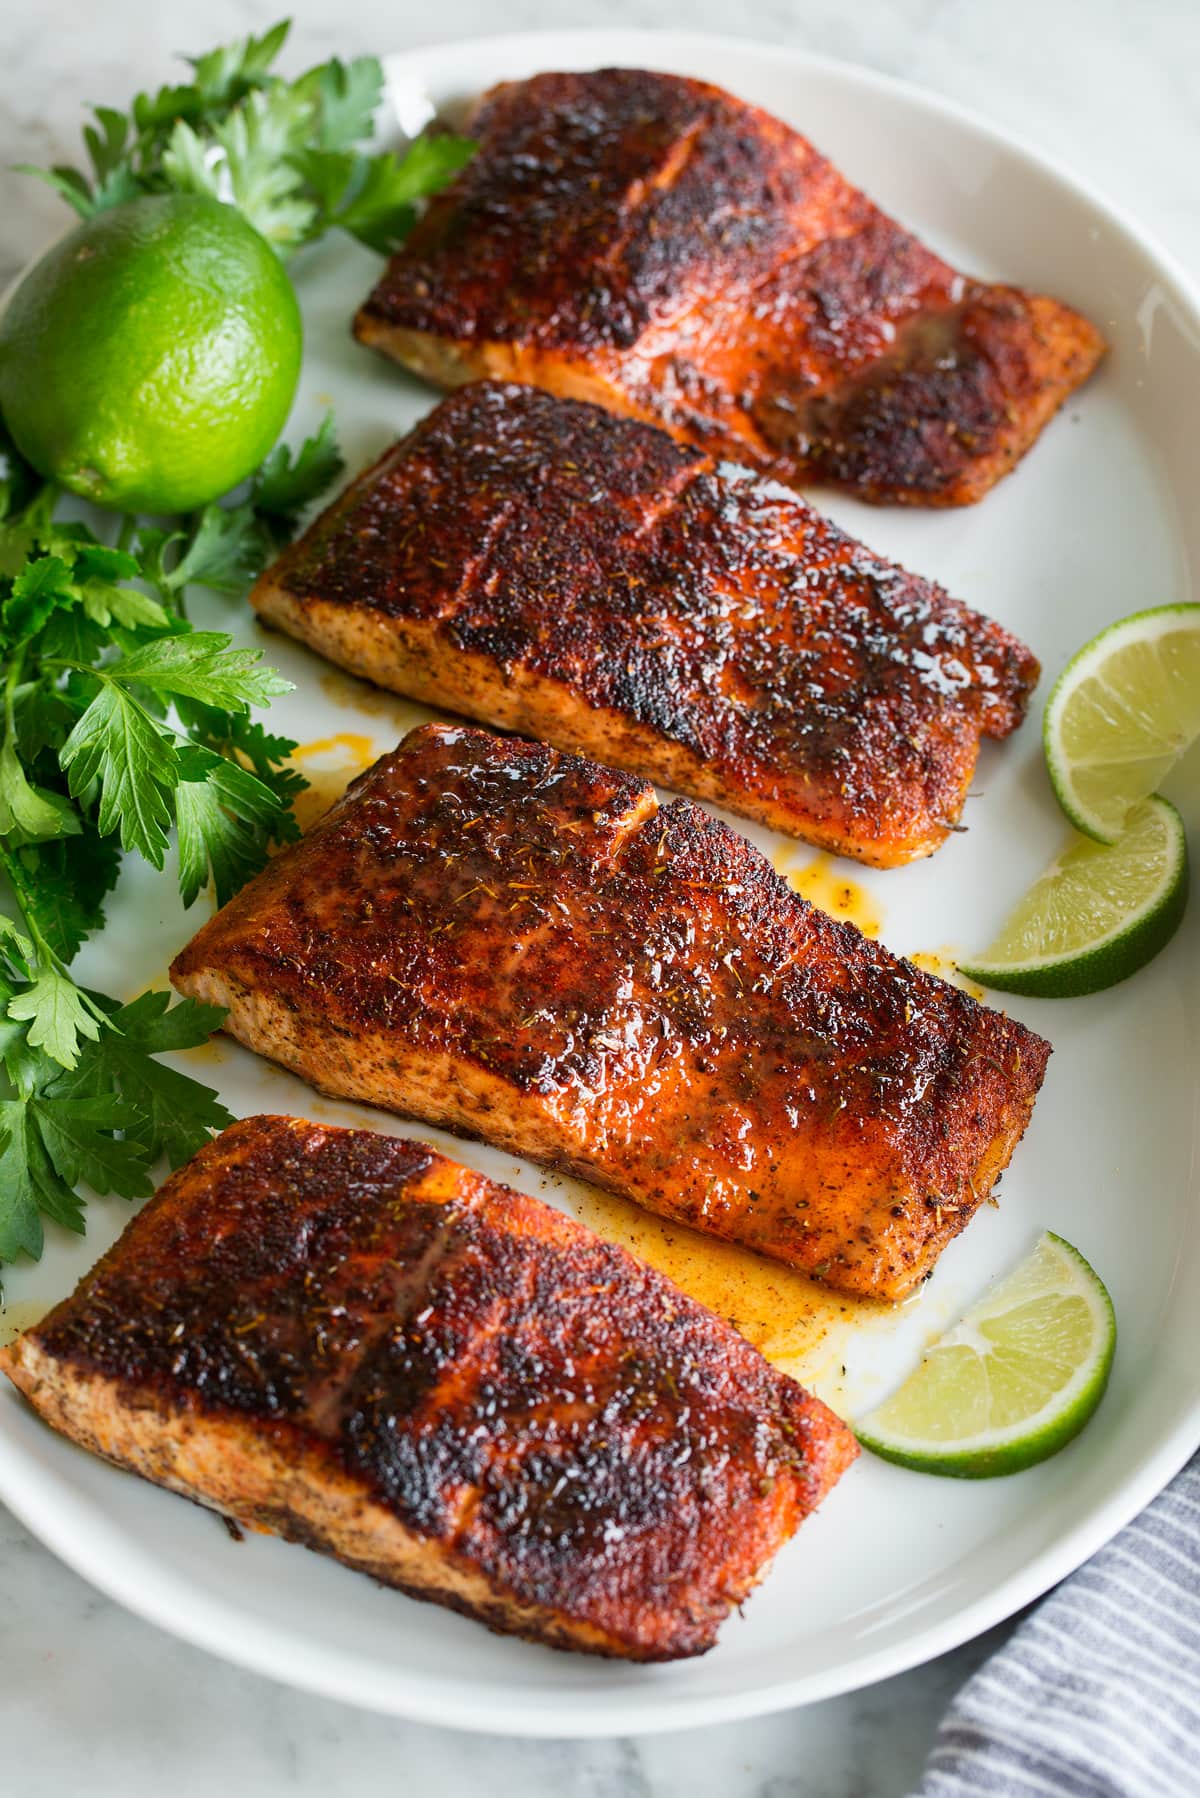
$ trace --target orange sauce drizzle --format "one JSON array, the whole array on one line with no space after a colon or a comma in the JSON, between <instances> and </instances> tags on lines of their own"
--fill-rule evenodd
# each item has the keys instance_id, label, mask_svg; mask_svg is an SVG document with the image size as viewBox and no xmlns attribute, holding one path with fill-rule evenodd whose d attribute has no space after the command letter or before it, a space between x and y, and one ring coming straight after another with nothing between
<instances>
[{"instance_id":1,"label":"orange sauce drizzle","mask_svg":"<svg viewBox=\"0 0 1200 1798\"><path fill-rule=\"evenodd\" d=\"M840 920L851 922L867 937L877 938L882 927L882 911L874 895L863 885L845 874L845 865L824 852L799 867L795 861L795 851L786 849L776 856L774 864L776 869L800 895L822 910Z\"/></svg>"},{"instance_id":2,"label":"orange sauce drizzle","mask_svg":"<svg viewBox=\"0 0 1200 1798\"><path fill-rule=\"evenodd\" d=\"M809 1383L836 1373L840 1347L854 1330L895 1316L892 1306L839 1294L785 1266L645 1211L627 1200L591 1190L573 1197L575 1215L598 1234L630 1250L676 1283L687 1294L727 1320L780 1369Z\"/></svg>"},{"instance_id":3,"label":"orange sauce drizzle","mask_svg":"<svg viewBox=\"0 0 1200 1798\"><path fill-rule=\"evenodd\" d=\"M952 949L944 948L936 952L920 951L910 954L907 958L915 967L943 979L959 988L978 1000L985 1000L984 990L959 972Z\"/></svg>"},{"instance_id":4,"label":"orange sauce drizzle","mask_svg":"<svg viewBox=\"0 0 1200 1798\"><path fill-rule=\"evenodd\" d=\"M19 1303L6 1302L0 1310L0 1346L6 1346L25 1330L40 1322L51 1307L52 1301Z\"/></svg>"},{"instance_id":5,"label":"orange sauce drizzle","mask_svg":"<svg viewBox=\"0 0 1200 1798\"><path fill-rule=\"evenodd\" d=\"M299 745L290 759L310 783L308 789L299 795L295 803L295 815L302 831L309 829L341 795L353 777L372 764L377 755L373 738L361 733L343 732Z\"/></svg>"},{"instance_id":6,"label":"orange sauce drizzle","mask_svg":"<svg viewBox=\"0 0 1200 1798\"><path fill-rule=\"evenodd\" d=\"M411 708L412 702L388 690L377 687L342 670L331 670L320 677L320 687L325 696L334 704L350 707L366 715L397 719L402 708Z\"/></svg>"}]
</instances>

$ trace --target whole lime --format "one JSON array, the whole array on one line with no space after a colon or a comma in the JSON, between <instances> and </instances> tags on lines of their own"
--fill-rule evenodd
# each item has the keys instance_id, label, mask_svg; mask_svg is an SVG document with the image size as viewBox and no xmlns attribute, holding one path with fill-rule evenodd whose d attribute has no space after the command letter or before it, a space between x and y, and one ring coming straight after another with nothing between
<instances>
[{"instance_id":1,"label":"whole lime","mask_svg":"<svg viewBox=\"0 0 1200 1798\"><path fill-rule=\"evenodd\" d=\"M159 513L191 510L221 495L247 476L270 450L285 423L297 385L303 334L296 297L284 269L266 242L233 208L202 196L169 194L141 198L88 219L53 246L18 286L0 322L0 410L19 449L41 474L108 508Z\"/></svg>"}]
</instances>

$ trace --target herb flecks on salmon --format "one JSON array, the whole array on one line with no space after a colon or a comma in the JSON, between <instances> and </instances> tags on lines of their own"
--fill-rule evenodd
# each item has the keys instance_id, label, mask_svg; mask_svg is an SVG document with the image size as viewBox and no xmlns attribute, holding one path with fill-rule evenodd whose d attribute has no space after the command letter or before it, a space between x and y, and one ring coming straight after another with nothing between
<instances>
[{"instance_id":1,"label":"herb flecks on salmon","mask_svg":"<svg viewBox=\"0 0 1200 1798\"><path fill-rule=\"evenodd\" d=\"M481 375L521 380L656 422L688 442L763 469L790 485L819 482L879 503L952 506L978 500L1024 454L1065 399L1092 372L1105 348L1097 328L1070 307L1044 295L964 277L877 208L800 135L763 111L699 81L634 68L546 74L485 94L468 128L481 148L452 186L437 197L356 317L357 336L438 383L452 386Z\"/></svg>"},{"instance_id":2,"label":"herb flecks on salmon","mask_svg":"<svg viewBox=\"0 0 1200 1798\"><path fill-rule=\"evenodd\" d=\"M549 1645L647 1661L699 1654L857 1453L852 1433L820 1402L771 1366L730 1327L632 1256L546 1205L469 1171L423 1144L280 1117L253 1117L230 1127L170 1180L73 1295L0 1355L0 1364L50 1424L96 1453L247 1525L303 1542L387 1583Z\"/></svg>"},{"instance_id":3,"label":"herb flecks on salmon","mask_svg":"<svg viewBox=\"0 0 1200 1798\"><path fill-rule=\"evenodd\" d=\"M207 924L171 967L179 991L229 1007L225 1029L326 1091L446 1125L595 1181L661 1214L775 1257L845 1290L891 1299L910 1291L988 1195L1025 1129L1050 1049L1042 1039L805 903L743 837L687 799L660 806L650 785L582 758L470 728L425 725L354 783L334 809Z\"/></svg>"},{"instance_id":4,"label":"herb flecks on salmon","mask_svg":"<svg viewBox=\"0 0 1200 1798\"><path fill-rule=\"evenodd\" d=\"M357 674L417 699L585 753L873 865L892 866L932 852L956 826L983 736L1004 737L1020 723L1039 665L1020 641L928 582L877 556L776 484L720 472L710 459L648 426L514 384L476 383L445 401L350 488L260 580L251 599L262 616Z\"/></svg>"}]
</instances>

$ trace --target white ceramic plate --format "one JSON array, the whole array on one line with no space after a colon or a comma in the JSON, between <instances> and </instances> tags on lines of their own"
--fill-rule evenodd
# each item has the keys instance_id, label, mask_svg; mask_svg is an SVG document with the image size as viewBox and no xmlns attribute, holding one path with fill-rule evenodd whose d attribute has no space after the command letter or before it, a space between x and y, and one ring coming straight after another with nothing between
<instances>
[{"instance_id":1,"label":"white ceramic plate","mask_svg":"<svg viewBox=\"0 0 1200 1798\"><path fill-rule=\"evenodd\" d=\"M909 1368L921 1343L1050 1226L1078 1244L1111 1286L1122 1333L1112 1388L1091 1428L1056 1460L1017 1477L979 1484L935 1480L864 1459L793 1543L714 1652L697 1662L646 1670L545 1651L385 1590L299 1548L263 1539L235 1545L213 1517L97 1462L52 1436L7 1389L0 1395L0 1495L54 1551L102 1589L160 1625L261 1672L359 1705L464 1728L557 1736L644 1731L752 1715L860 1686L945 1650L1034 1599L1104 1541L1166 1481L1200 1439L1195 1317L1200 1297L1200 1197L1196 1169L1200 903L1169 950L1135 981L1089 1000L1012 1007L1057 1048L1035 1118L995 1209L985 1209L904 1314L799 1362L851 1414ZM818 498L848 528L1018 631L1042 657L1045 689L1070 652L1104 623L1139 606L1198 597L1200 314L1181 277L1133 227L1067 177L954 108L874 75L775 48L686 35L609 32L519 36L425 51L390 67L392 95L402 127L497 80L555 68L637 63L715 80L800 126L857 183L963 268L1044 289L1085 309L1110 335L1111 358L1015 473L976 509L940 514L865 509L849 500ZM979 947L1063 835L1032 721L1013 743L986 747L963 834L922 865L864 878L888 943L901 952ZM339 240L319 249L298 272L310 340L296 432L333 402L351 468L359 466L434 403L435 396L350 341L348 320L379 266L369 254ZM275 716L301 740L353 736L329 753L382 752L423 712L338 679L299 647L271 638L268 653L298 685ZM129 996L154 980L201 918L180 913L169 880L130 868L108 933L86 968L97 984ZM267 1108L400 1131L398 1119L330 1103L231 1044L185 1059L240 1115ZM92 1204L87 1241L55 1236L42 1263L9 1276L9 1322L28 1321L68 1288L120 1229L129 1211L118 1201ZM470 1164L571 1206L580 1190L480 1146L443 1142ZM205 607L202 621L259 641L243 607L230 601ZM1198 821L1195 793L1177 778L1174 794ZM782 840L749 831L773 855Z\"/></svg>"}]
</instances>

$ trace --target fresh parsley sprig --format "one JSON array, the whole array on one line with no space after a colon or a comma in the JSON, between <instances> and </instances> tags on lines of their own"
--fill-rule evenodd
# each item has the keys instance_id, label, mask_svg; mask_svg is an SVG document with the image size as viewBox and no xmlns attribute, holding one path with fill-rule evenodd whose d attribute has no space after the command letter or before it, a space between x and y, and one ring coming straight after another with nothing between
<instances>
[{"instance_id":1,"label":"fresh parsley sprig","mask_svg":"<svg viewBox=\"0 0 1200 1798\"><path fill-rule=\"evenodd\" d=\"M441 189L474 152L473 143L448 133L425 133L402 154L366 151L385 84L381 64L373 57L326 61L289 82L271 70L291 27L285 19L263 34L188 60L193 74L188 82L137 95L128 114L100 105L83 133L89 166L21 167L50 183L83 218L143 194L173 190L206 194L235 205L283 258L338 227L382 254L390 253L406 238L417 215L417 202Z\"/></svg>"},{"instance_id":2,"label":"fresh parsley sprig","mask_svg":"<svg viewBox=\"0 0 1200 1798\"><path fill-rule=\"evenodd\" d=\"M157 1061L158 1054L200 1044L222 1019L219 1010L151 992L127 1006L77 983L70 966L88 937L101 927L124 852L162 868L173 833L184 904L210 885L221 903L262 865L272 845L297 834L291 805L305 783L289 761L296 745L252 716L288 686L222 632L193 630L186 613L189 589L240 594L342 467L329 418L295 455L281 445L264 461L241 498L213 504L174 526L126 519L115 543L56 515L57 492L34 474L0 431L0 1263L42 1250L43 1217L82 1229L80 1185L135 1197L151 1190L150 1168L163 1155L176 1164L230 1118L210 1089ZM83 218L148 193L203 192L236 206L283 257L338 227L384 253L408 235L421 199L441 188L474 148L449 134L420 137L403 156L367 151L384 78L375 58L325 62L289 82L272 70L289 31L288 23L191 60L188 81L137 96L128 112L100 106L84 130L86 166L27 170L49 181Z\"/></svg>"},{"instance_id":3,"label":"fresh parsley sprig","mask_svg":"<svg viewBox=\"0 0 1200 1798\"><path fill-rule=\"evenodd\" d=\"M124 1007L97 995L81 995L97 1030L80 1044L70 1069L34 1039L32 1030L21 1017L0 1024L0 1053L7 1076L8 1095L0 1097L0 1264L24 1254L36 1259L43 1249L43 1215L73 1231L83 1232L83 1203L75 1189L82 1183L98 1193L140 1198L154 1190L149 1169L163 1156L176 1166L232 1118L211 1089L156 1060L159 1053L199 1046L221 1022L221 1009L188 1000L171 1005L167 993L149 992ZM0 988L20 992L29 975L33 944L9 926L0 963ZM81 993L63 976L63 990Z\"/></svg>"},{"instance_id":4,"label":"fresh parsley sprig","mask_svg":"<svg viewBox=\"0 0 1200 1798\"><path fill-rule=\"evenodd\" d=\"M212 1090L155 1060L164 1051L196 1046L221 1022L219 1009L149 993L127 1006L76 983L69 966L85 940L102 925L123 852L134 852L161 869L174 831L180 890L187 906L210 884L221 903L264 863L272 845L298 834L291 805L305 783L289 760L297 744L267 731L251 713L290 688L252 649L235 648L226 632L194 630L183 610L188 586L241 592L342 467L329 418L294 456L281 446L263 463L238 503L213 504L173 529L125 521L116 544L104 543L89 526L56 517L56 496L0 434L0 1263L42 1250L43 1216L81 1230L80 1184L133 1197L151 1191L150 1168L163 1155L176 1164L230 1118Z\"/></svg>"}]
</instances>

